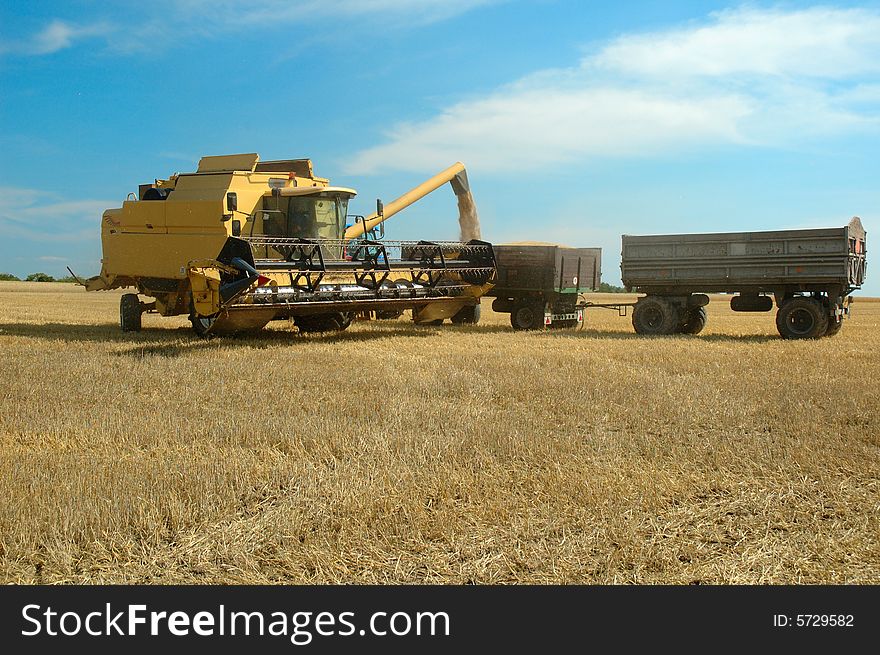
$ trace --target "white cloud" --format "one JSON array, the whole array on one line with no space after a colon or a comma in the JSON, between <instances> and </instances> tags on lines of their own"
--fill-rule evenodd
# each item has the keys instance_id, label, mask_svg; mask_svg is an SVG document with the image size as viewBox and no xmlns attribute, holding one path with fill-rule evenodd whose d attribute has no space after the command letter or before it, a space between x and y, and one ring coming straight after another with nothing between
<instances>
[{"instance_id":1,"label":"white cloud","mask_svg":"<svg viewBox=\"0 0 880 655\"><path fill-rule=\"evenodd\" d=\"M178 5L191 13L214 18L226 23L263 23L270 20L285 23L306 23L317 19L374 17L401 21L411 24L423 24L445 19L485 5L494 4L500 0L300 0L294 3L287 0L186 0Z\"/></svg>"},{"instance_id":2,"label":"white cloud","mask_svg":"<svg viewBox=\"0 0 880 655\"><path fill-rule=\"evenodd\" d=\"M654 76L717 76L738 74L789 75L844 78L880 71L880 60L874 54L880 41L880 14L862 9L813 8L797 11L767 10L729 10L715 14L712 24L657 33L622 37L607 46L586 64L611 71Z\"/></svg>"},{"instance_id":3,"label":"white cloud","mask_svg":"<svg viewBox=\"0 0 880 655\"><path fill-rule=\"evenodd\" d=\"M399 125L392 133L390 142L362 152L352 159L349 172L363 174L391 168L401 170L434 170L459 159L478 169L511 172L526 170L530 167L592 156L630 156L659 151L669 146L670 135L676 135L679 146L707 141L743 141L736 124L751 111L750 98L736 95L719 96L688 100L651 94L638 90L599 87L580 90L534 89L498 93L484 100L464 102L454 106L433 120L424 123Z\"/></svg>"},{"instance_id":4,"label":"white cloud","mask_svg":"<svg viewBox=\"0 0 880 655\"><path fill-rule=\"evenodd\" d=\"M485 5L496 4L505 0L200 0L155 0L146 16L140 7L135 4L112 21L107 19L91 24L76 24L56 19L25 41L15 41L0 45L0 52L28 55L46 55L68 48L85 39L101 37L113 51L130 52L153 49L159 45L192 38L211 38L245 29L276 28L288 25L319 25L321 30L335 31L342 21L370 21L386 30L420 26L447 19Z\"/></svg>"},{"instance_id":5,"label":"white cloud","mask_svg":"<svg viewBox=\"0 0 880 655\"><path fill-rule=\"evenodd\" d=\"M391 170L429 171L459 158L483 171L515 171L532 164L546 164L599 157L642 156L708 145L782 145L844 130L878 128L880 97L876 76L880 71L880 12L863 10L809 9L794 11L743 9L714 13L706 23L646 34L621 36L568 69L540 71L494 91L486 97L458 102L427 121L400 124L391 129L384 144L362 151L349 161L348 172L356 175Z\"/></svg>"},{"instance_id":6,"label":"white cloud","mask_svg":"<svg viewBox=\"0 0 880 655\"><path fill-rule=\"evenodd\" d=\"M0 228L6 236L37 241L68 241L98 238L101 216L106 208L119 206L118 202L107 200L83 200L67 201L41 190L15 187L0 187Z\"/></svg>"},{"instance_id":7,"label":"white cloud","mask_svg":"<svg viewBox=\"0 0 880 655\"><path fill-rule=\"evenodd\" d=\"M8 52L29 55L45 55L54 53L72 46L77 42L86 39L105 36L112 32L112 27L104 22L85 25L78 25L60 20L53 20L43 29L26 40L20 41L11 41L4 44L0 52Z\"/></svg>"}]
</instances>

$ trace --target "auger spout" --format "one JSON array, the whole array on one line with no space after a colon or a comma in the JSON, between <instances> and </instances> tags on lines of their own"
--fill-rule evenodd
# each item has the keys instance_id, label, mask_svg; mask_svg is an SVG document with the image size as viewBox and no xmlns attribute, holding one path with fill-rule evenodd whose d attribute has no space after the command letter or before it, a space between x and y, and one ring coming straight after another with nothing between
<instances>
[{"instance_id":1,"label":"auger spout","mask_svg":"<svg viewBox=\"0 0 880 655\"><path fill-rule=\"evenodd\" d=\"M382 214L374 213L366 217L363 221L349 227L343 235L346 240L358 238L392 216L449 182L457 196L470 193L470 189L466 171L464 164L460 162L456 163L427 180L386 205Z\"/></svg>"}]
</instances>

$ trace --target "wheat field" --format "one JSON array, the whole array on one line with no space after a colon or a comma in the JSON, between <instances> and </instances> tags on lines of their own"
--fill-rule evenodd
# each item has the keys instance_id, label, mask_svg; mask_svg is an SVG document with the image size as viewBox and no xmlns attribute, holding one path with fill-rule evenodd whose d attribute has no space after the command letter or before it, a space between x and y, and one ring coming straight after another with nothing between
<instances>
[{"instance_id":1,"label":"wheat field","mask_svg":"<svg viewBox=\"0 0 880 655\"><path fill-rule=\"evenodd\" d=\"M590 310L584 331L512 332L505 317L485 310L478 326L416 327L406 321L358 322L343 334L301 336L284 322L274 323L257 337L198 340L184 320L145 315L143 332L123 335L117 327L118 292L89 294L69 284L0 282L0 578L14 583L749 583L880 583L880 426L877 382L880 377L880 303L857 299L851 320L835 338L791 343L776 336L772 314L734 314L720 298L709 306L709 326L700 336L636 337L629 321L608 310Z\"/></svg>"}]
</instances>

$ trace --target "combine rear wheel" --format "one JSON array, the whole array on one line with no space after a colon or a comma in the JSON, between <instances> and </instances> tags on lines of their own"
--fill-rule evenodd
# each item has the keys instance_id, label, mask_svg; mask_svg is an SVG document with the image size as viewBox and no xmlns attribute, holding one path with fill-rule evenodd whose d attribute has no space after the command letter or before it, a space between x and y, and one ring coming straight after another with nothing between
<instances>
[{"instance_id":1,"label":"combine rear wheel","mask_svg":"<svg viewBox=\"0 0 880 655\"><path fill-rule=\"evenodd\" d=\"M120 300L120 325L123 332L137 332L141 330L142 324L142 308L141 303L137 294L127 293L122 296Z\"/></svg>"},{"instance_id":2,"label":"combine rear wheel","mask_svg":"<svg viewBox=\"0 0 880 655\"><path fill-rule=\"evenodd\" d=\"M707 322L707 314L704 306L699 308L687 310L685 320L679 328L679 332L686 334L690 334L694 335L700 333L704 328Z\"/></svg>"},{"instance_id":3,"label":"combine rear wheel","mask_svg":"<svg viewBox=\"0 0 880 655\"><path fill-rule=\"evenodd\" d=\"M679 320L678 313L673 305L663 297L648 296L638 300L633 310L632 321L636 333L647 335L669 335L675 333Z\"/></svg>"},{"instance_id":4,"label":"combine rear wheel","mask_svg":"<svg viewBox=\"0 0 880 655\"><path fill-rule=\"evenodd\" d=\"M792 298L784 303L777 312L776 321L777 328L781 336L786 339L812 339L826 335L829 325L829 317L823 304L816 299L801 296Z\"/></svg>"}]
</instances>

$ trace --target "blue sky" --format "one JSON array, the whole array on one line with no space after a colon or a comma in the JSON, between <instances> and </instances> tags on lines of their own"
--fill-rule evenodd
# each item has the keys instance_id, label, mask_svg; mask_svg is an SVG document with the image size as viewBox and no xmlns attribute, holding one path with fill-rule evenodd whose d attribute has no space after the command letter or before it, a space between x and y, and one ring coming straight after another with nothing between
<instances>
[{"instance_id":1,"label":"blue sky","mask_svg":"<svg viewBox=\"0 0 880 655\"><path fill-rule=\"evenodd\" d=\"M60 276L66 265L87 276L100 269L99 217L104 208L117 206L140 183L195 168L200 155L256 151L265 159L311 157L319 174L360 191L351 209L368 214L378 196L388 201L458 159L466 164L486 237L490 241L541 240L604 248L604 280L619 283L619 234L760 229L841 225L859 214L870 233L880 214L880 4L664 2L589 3L572 0L249 0L156 0L149 4L106 1L2 3L0 7L0 230L0 270L22 275L39 270ZM446 187L388 222L388 238L454 238L458 235L454 194ZM865 294L880 295L880 279L870 275Z\"/></svg>"}]
</instances>

